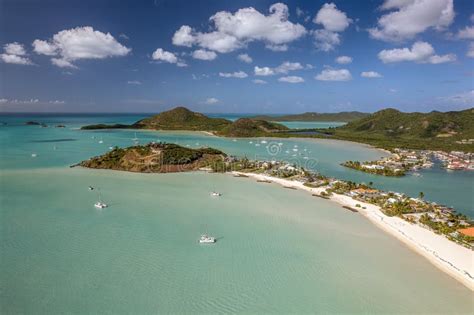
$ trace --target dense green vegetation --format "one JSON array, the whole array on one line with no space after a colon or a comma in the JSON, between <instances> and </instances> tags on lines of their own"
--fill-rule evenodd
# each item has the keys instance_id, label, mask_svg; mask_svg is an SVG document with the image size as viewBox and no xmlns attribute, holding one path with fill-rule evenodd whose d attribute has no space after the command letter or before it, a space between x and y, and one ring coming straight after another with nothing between
<instances>
[{"instance_id":1,"label":"dense green vegetation","mask_svg":"<svg viewBox=\"0 0 474 315\"><path fill-rule=\"evenodd\" d=\"M382 110L364 118L351 122L346 125L335 128L321 129L320 131L332 136L334 138L366 143L387 149L396 148L426 149L450 151L457 150L468 152L474 152L474 145L455 143L463 139L474 139L474 108L455 112L446 112L444 113L435 111L428 113L404 113L394 109L388 109Z\"/></svg>"},{"instance_id":2,"label":"dense green vegetation","mask_svg":"<svg viewBox=\"0 0 474 315\"><path fill-rule=\"evenodd\" d=\"M126 148L116 148L104 154L79 163L80 166L91 168L121 170L139 172L174 172L194 170L207 166L217 161L223 161L227 154L212 148L204 148L194 149L178 146L180 145L165 143L152 143L144 146L134 146Z\"/></svg>"},{"instance_id":3,"label":"dense green vegetation","mask_svg":"<svg viewBox=\"0 0 474 315\"><path fill-rule=\"evenodd\" d=\"M328 113L305 112L307 113L288 115L276 115L274 116L264 115L252 117L254 119L270 121L309 121L332 122L348 122L359 119L363 118L369 115L368 113L365 113L354 111L350 112Z\"/></svg>"},{"instance_id":4,"label":"dense green vegetation","mask_svg":"<svg viewBox=\"0 0 474 315\"><path fill-rule=\"evenodd\" d=\"M273 133L290 130L286 126L276 123L274 123L262 120L258 120L246 118L242 118L237 120L232 124L227 126L217 133L218 135L230 137L251 137L268 136Z\"/></svg>"}]
</instances>

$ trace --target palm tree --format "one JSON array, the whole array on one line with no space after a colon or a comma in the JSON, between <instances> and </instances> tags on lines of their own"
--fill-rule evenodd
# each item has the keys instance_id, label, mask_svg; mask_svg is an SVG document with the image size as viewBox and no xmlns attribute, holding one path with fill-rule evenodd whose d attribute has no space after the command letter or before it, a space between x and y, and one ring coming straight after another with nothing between
<instances>
[{"instance_id":1,"label":"palm tree","mask_svg":"<svg viewBox=\"0 0 474 315\"><path fill-rule=\"evenodd\" d=\"M421 192L419 194L419 199L423 199L424 198L424 194L425 193Z\"/></svg>"}]
</instances>

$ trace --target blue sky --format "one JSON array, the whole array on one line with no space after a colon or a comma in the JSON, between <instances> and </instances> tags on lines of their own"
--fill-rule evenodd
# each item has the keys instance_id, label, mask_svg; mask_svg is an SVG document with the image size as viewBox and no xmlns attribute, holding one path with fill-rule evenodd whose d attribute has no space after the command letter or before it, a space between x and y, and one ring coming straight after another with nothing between
<instances>
[{"instance_id":1,"label":"blue sky","mask_svg":"<svg viewBox=\"0 0 474 315\"><path fill-rule=\"evenodd\" d=\"M472 107L474 102L474 3L466 0L306 1L230 1L218 0L184 1L159 0L151 1L23 1L2 0L0 4L0 46L0 112L14 111L53 112L156 112L179 105L210 113L290 113L310 111L327 112L354 110L372 112L389 106L405 111L457 110Z\"/></svg>"}]
</instances>

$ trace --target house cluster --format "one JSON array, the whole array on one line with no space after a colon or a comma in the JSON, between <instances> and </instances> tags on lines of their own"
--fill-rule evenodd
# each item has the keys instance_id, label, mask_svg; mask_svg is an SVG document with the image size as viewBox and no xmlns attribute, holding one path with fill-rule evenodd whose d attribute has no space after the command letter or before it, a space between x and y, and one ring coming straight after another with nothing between
<instances>
[{"instance_id":1,"label":"house cluster","mask_svg":"<svg viewBox=\"0 0 474 315\"><path fill-rule=\"evenodd\" d=\"M440 151L435 151L434 153L435 157L443 162L443 166L450 170L474 170L474 153L466 153L459 151L444 152Z\"/></svg>"},{"instance_id":2,"label":"house cluster","mask_svg":"<svg viewBox=\"0 0 474 315\"><path fill-rule=\"evenodd\" d=\"M344 166L365 172L388 176L402 176L409 171L415 171L421 168L429 168L433 166L433 162L431 160L431 152L429 151L408 150L402 149L395 149L393 153L390 157L386 157L376 161L359 162L357 161L348 161L342 164Z\"/></svg>"},{"instance_id":3,"label":"house cluster","mask_svg":"<svg viewBox=\"0 0 474 315\"><path fill-rule=\"evenodd\" d=\"M456 213L454 209L443 205L423 200L423 192L417 199L398 192L387 192L376 189L366 185L349 182L332 180L327 191L328 194L334 193L343 194L359 201L372 204L379 206L386 215L393 216L398 216L409 222L420 225L461 244L470 247L474 246L474 237L465 233L466 229L472 228L472 224L465 215Z\"/></svg>"}]
</instances>

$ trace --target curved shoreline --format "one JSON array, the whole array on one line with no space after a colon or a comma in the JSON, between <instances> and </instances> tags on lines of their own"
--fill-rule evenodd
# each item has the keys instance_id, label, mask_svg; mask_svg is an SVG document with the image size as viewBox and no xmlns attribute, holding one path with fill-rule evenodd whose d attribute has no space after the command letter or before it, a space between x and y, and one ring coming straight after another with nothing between
<instances>
[{"instance_id":1,"label":"curved shoreline","mask_svg":"<svg viewBox=\"0 0 474 315\"><path fill-rule=\"evenodd\" d=\"M438 268L460 282L472 291L474 291L474 252L462 246L451 241L446 238L431 231L415 224L411 224L397 217L390 217L385 215L378 206L356 200L344 195L334 194L327 199L344 206L354 208L371 222L387 233L395 237L417 253L421 255ZM303 190L312 194L320 194L326 188L312 188L305 186L300 182L283 179L265 175L253 173L235 172L229 173L235 175L244 175L259 180L272 182L280 185L284 187L292 187ZM365 209L355 207L356 203L367 208Z\"/></svg>"},{"instance_id":2,"label":"curved shoreline","mask_svg":"<svg viewBox=\"0 0 474 315\"><path fill-rule=\"evenodd\" d=\"M359 145L363 147L379 151L389 156L393 154L389 150L377 147L367 143L341 139L328 138L306 137L275 137L271 136L265 137L266 136L258 137L226 137L217 135L212 132L208 131L190 130L172 130L164 129L160 130L150 129L140 129L130 128L128 129L95 129L98 130L114 130L148 132L178 133L183 133L196 134L210 137L214 137L222 139L228 139L232 141L232 139L245 140L260 139L287 140L296 140L301 141L303 140L311 142L337 142L339 143L344 142L349 143L353 145ZM94 129L88 130L81 130L80 127L76 130L87 131L94 131Z\"/></svg>"}]
</instances>

